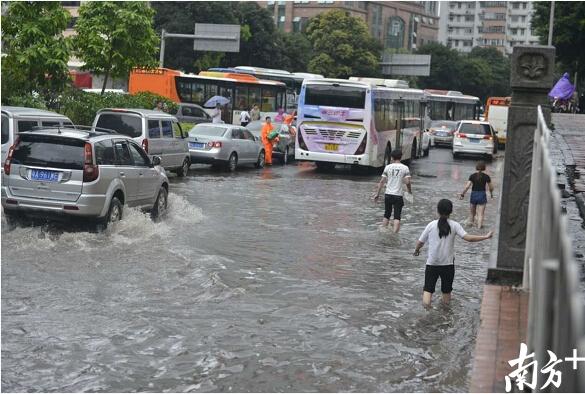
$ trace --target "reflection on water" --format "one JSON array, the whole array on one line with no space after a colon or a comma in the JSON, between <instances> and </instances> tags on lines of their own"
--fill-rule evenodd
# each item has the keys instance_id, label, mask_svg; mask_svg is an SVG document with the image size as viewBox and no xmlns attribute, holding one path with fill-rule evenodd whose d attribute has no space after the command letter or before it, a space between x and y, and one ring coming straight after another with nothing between
<instances>
[{"instance_id":1,"label":"reflection on water","mask_svg":"<svg viewBox=\"0 0 585 394\"><path fill-rule=\"evenodd\" d=\"M378 175L355 174L342 169L326 174L316 173L312 165L303 164L226 174L195 165L186 179L172 179L169 217L157 224L140 211L126 210L124 220L100 233L56 224L8 229L2 221L2 391L417 391L466 391L479 312L479 299L489 253L489 243L465 244L459 241L453 303L448 308L437 303L428 311L420 307L425 258L412 256L415 239L434 216L436 202L442 197L453 198L474 166L474 161L452 161L448 151L432 150L430 159L419 160L413 167L415 202L403 210L403 227L398 235L379 228L383 207L369 200ZM463 221L467 213L467 202L455 201L454 219ZM488 225L494 224L495 203L488 206ZM500 162L490 165L494 176Z\"/></svg>"}]
</instances>

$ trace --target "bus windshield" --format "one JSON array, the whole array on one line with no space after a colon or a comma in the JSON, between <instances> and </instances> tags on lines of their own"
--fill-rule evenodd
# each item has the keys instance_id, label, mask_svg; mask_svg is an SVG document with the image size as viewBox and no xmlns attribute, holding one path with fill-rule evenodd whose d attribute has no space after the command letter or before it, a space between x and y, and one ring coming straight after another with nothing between
<instances>
[{"instance_id":1,"label":"bus windshield","mask_svg":"<svg viewBox=\"0 0 585 394\"><path fill-rule=\"evenodd\" d=\"M335 107L352 108L365 109L365 103L366 89L347 86L321 85L307 85L305 93L305 105L328 106Z\"/></svg>"}]
</instances>

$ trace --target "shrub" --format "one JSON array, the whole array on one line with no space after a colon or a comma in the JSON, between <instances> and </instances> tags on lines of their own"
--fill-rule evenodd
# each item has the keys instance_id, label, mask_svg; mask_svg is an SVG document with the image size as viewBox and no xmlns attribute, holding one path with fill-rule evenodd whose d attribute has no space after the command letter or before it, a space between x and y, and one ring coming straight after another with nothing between
<instances>
[{"instance_id":1,"label":"shrub","mask_svg":"<svg viewBox=\"0 0 585 394\"><path fill-rule=\"evenodd\" d=\"M166 112L172 113L176 113L178 109L177 103L155 94L142 92L133 95L116 93L106 93L102 95L94 93L90 93L77 89L72 89L65 92L59 101L58 113L59 112L67 116L76 124L91 125L98 110L105 108L130 108L153 109L158 101L163 101Z\"/></svg>"},{"instance_id":2,"label":"shrub","mask_svg":"<svg viewBox=\"0 0 585 394\"><path fill-rule=\"evenodd\" d=\"M2 97L2 105L13 106L34 108L41 109L47 109L44 100L37 94L27 94L23 95L17 96Z\"/></svg>"}]
</instances>

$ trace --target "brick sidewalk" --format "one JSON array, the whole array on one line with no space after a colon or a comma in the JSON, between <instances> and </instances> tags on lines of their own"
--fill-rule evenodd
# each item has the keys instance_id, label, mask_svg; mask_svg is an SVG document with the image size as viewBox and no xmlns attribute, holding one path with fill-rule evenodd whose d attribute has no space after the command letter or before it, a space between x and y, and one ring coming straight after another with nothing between
<instances>
[{"instance_id":1,"label":"brick sidewalk","mask_svg":"<svg viewBox=\"0 0 585 394\"><path fill-rule=\"evenodd\" d=\"M571 181L571 187L575 193L585 193L585 115L573 114L552 114L552 122L554 126L554 132L564 143L561 148L563 156L564 165L570 167L574 166L575 172L575 176Z\"/></svg>"},{"instance_id":2,"label":"brick sidewalk","mask_svg":"<svg viewBox=\"0 0 585 394\"><path fill-rule=\"evenodd\" d=\"M514 370L507 362L518 357L521 342L526 342L526 334L528 310L528 293L523 291L504 286L490 285L485 285L480 314L480 327L476 343L471 381L470 392L505 392L505 376Z\"/></svg>"}]
</instances>

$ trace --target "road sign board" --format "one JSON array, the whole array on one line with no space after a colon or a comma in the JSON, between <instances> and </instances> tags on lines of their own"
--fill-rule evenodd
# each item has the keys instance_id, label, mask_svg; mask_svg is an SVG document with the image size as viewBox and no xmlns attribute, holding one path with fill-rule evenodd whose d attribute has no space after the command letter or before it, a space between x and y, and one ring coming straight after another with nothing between
<instances>
[{"instance_id":1,"label":"road sign board","mask_svg":"<svg viewBox=\"0 0 585 394\"><path fill-rule=\"evenodd\" d=\"M381 63L383 75L401 75L424 76L429 76L430 74L431 55L392 54L385 54Z\"/></svg>"},{"instance_id":2,"label":"road sign board","mask_svg":"<svg viewBox=\"0 0 585 394\"><path fill-rule=\"evenodd\" d=\"M220 24L203 24L197 23L195 26L194 50L199 51L237 52L240 50L240 25Z\"/></svg>"}]
</instances>

